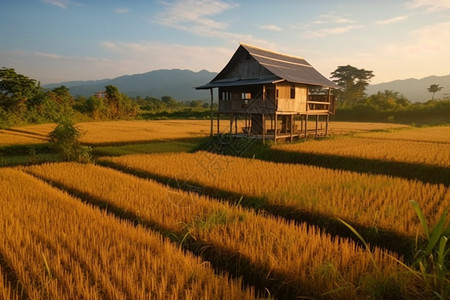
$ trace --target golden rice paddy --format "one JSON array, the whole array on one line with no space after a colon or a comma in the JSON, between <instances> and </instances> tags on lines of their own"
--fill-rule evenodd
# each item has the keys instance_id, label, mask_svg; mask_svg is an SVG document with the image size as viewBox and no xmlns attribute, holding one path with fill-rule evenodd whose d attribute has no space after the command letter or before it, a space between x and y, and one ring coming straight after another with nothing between
<instances>
[{"instance_id":1,"label":"golden rice paddy","mask_svg":"<svg viewBox=\"0 0 450 300\"><path fill-rule=\"evenodd\" d=\"M25 298L36 299L220 299L250 299L254 296L250 289L242 290L238 281L231 281L225 276L215 275L213 270L196 257L182 251L156 234L139 226L135 227L82 202L30 175L14 169L3 169L0 173L0 252L5 262L15 271L18 281L16 292L26 294ZM0 292L6 295L14 293L14 286ZM9 286L1 277L0 284Z\"/></svg>"},{"instance_id":2,"label":"golden rice paddy","mask_svg":"<svg viewBox=\"0 0 450 300\"><path fill-rule=\"evenodd\" d=\"M431 184L379 175L373 175L301 165L283 164L243 158L224 156L204 152L188 153L144 155L132 155L104 159L128 168L168 177L182 182L186 181L247 196L265 199L269 205L284 206L325 216L338 217L352 223L367 227L373 227L414 237L420 230L420 226L409 201L414 200L420 203L428 219L434 223L446 207L450 207L450 189L443 185Z\"/></svg>"}]
</instances>

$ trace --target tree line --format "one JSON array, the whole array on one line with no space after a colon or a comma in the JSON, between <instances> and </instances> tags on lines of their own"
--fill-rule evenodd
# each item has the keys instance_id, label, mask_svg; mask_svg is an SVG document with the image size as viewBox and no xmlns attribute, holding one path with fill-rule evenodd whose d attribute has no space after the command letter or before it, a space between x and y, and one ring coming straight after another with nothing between
<instances>
[{"instance_id":1,"label":"tree line","mask_svg":"<svg viewBox=\"0 0 450 300\"><path fill-rule=\"evenodd\" d=\"M339 86L339 89L333 89L334 94L337 98L336 120L369 121L387 121L415 123L450 123L450 94L444 94L443 99L435 99L435 93L441 91L444 87L439 86L439 84L432 84L427 89L432 95L431 100L419 103L412 103L399 92L388 90L371 95L367 95L365 91L370 81L374 76L373 71L361 69L349 65L345 66L339 66L331 75L332 80Z\"/></svg>"},{"instance_id":2,"label":"tree line","mask_svg":"<svg viewBox=\"0 0 450 300\"><path fill-rule=\"evenodd\" d=\"M0 73L0 128L32 123L57 122L63 118L72 118L78 121L145 118L172 118L192 117L209 118L209 104L199 100L181 102L169 96L158 98L148 96L144 98L139 97L131 98L120 92L118 88L111 85L105 86L105 91L98 95L73 97L67 87L61 86L50 90L42 88L37 81L26 76L18 73L12 68L1 68ZM435 99L435 93L444 88L434 83L427 89L432 95L431 100L423 103L412 103L402 95L395 91L387 90L368 96L365 91L370 81L374 76L373 71L361 69L348 65L338 67L331 75L332 80L341 88L332 90L338 99L337 103L336 120L416 122L418 114L424 123L433 116L438 116L431 122L438 123L449 123L450 109L450 94L444 94L444 99ZM217 111L217 103L212 107Z\"/></svg>"},{"instance_id":3,"label":"tree line","mask_svg":"<svg viewBox=\"0 0 450 300\"><path fill-rule=\"evenodd\" d=\"M105 86L105 90L98 94L87 97L78 96L74 97L70 94L70 90L64 86L57 87L50 90L42 88L39 82L24 75L17 73L13 68L1 68L0 73L0 128L15 126L32 123L58 122L62 119L72 118L79 121L98 120L135 119L140 111L170 111L188 109L201 110L209 107L209 105L200 100L181 102L169 96L165 96L160 99L152 97L140 98L142 97L131 98L120 92L116 86L110 85Z\"/></svg>"}]
</instances>

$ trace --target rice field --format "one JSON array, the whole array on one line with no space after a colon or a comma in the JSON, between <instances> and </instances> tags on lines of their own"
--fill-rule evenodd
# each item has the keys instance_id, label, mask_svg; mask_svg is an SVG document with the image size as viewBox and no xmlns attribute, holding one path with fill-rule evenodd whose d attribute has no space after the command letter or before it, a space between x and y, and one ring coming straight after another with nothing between
<instances>
[{"instance_id":1,"label":"rice field","mask_svg":"<svg viewBox=\"0 0 450 300\"><path fill-rule=\"evenodd\" d=\"M0 298L3 299L17 300L20 299L18 293L10 286L12 285L7 282L7 278L2 274L6 274L6 272L0 267Z\"/></svg>"},{"instance_id":2,"label":"rice field","mask_svg":"<svg viewBox=\"0 0 450 300\"><path fill-rule=\"evenodd\" d=\"M360 133L355 136L364 137L372 139L394 140L411 141L426 142L437 143L450 144L450 126L439 126L435 127L415 128L414 129L393 131L389 132L380 132Z\"/></svg>"},{"instance_id":3,"label":"rice field","mask_svg":"<svg viewBox=\"0 0 450 300\"><path fill-rule=\"evenodd\" d=\"M0 130L0 147L7 146L15 145L19 145L38 144L47 142L47 139L44 137L36 136L36 135L19 132L10 131L6 130Z\"/></svg>"},{"instance_id":4,"label":"rice field","mask_svg":"<svg viewBox=\"0 0 450 300\"><path fill-rule=\"evenodd\" d=\"M295 296L308 295L316 297L339 287L344 288L334 296L341 299L356 298L370 293L361 281L365 278L373 278L374 282L399 279L400 267L384 252L376 248L374 252L375 266L369 253L352 241L344 238L333 238L319 229L304 223L299 225L269 216L260 215L245 209L192 193L171 189L161 184L99 166L70 163L59 163L25 167L26 171L75 192L81 192L89 197L108 204L108 206L119 208L124 212L135 215L137 219L189 240L200 243L201 249L215 249L218 255L250 262L249 269L243 271L265 283L277 283L279 289L295 289Z\"/></svg>"},{"instance_id":5,"label":"rice field","mask_svg":"<svg viewBox=\"0 0 450 300\"><path fill-rule=\"evenodd\" d=\"M158 146L158 142L209 136L210 120L159 120L143 121L89 122L76 124L84 134L81 142L94 146L116 145L119 157L97 158L97 162L117 169L93 164L52 163L0 168L0 299L252 299L256 297L345 299L430 298L430 288L394 260L408 261L400 255L378 247L387 245L368 237L373 244L370 252L352 239L346 238L352 234L337 219L342 219L366 233L379 233L402 242L424 237L422 228L409 200L418 201L431 227L450 205L450 187L445 184L432 184L417 180L303 165L226 156L201 151L193 153L166 153L123 155L135 151L135 146L121 149L117 145L150 142ZM450 169L450 126L411 129L407 126L391 124L331 122L331 133L338 136L352 132L352 136L271 146L278 151L358 158L393 164L399 162L441 170ZM48 142L46 137L56 124L41 124L0 131L0 147ZM229 120L221 120L221 132L229 131ZM334 232L327 229L341 224ZM168 148L176 144L164 142ZM141 178L130 173L160 181ZM178 186L189 191L169 187Z\"/></svg>"},{"instance_id":6,"label":"rice field","mask_svg":"<svg viewBox=\"0 0 450 300\"><path fill-rule=\"evenodd\" d=\"M273 146L274 149L290 152L296 152L349 157L369 159L387 161L420 164L449 168L450 166L450 135L446 136L447 144L405 140L385 139L380 139L378 134L376 138L371 137L376 133L371 133L363 138L357 137L344 137L321 141L316 140L293 144L284 144ZM389 137L391 133L386 133L380 136ZM404 132L404 136L408 136L406 130ZM414 131L412 131L410 136L414 136ZM395 134L400 135L403 131Z\"/></svg>"},{"instance_id":7,"label":"rice field","mask_svg":"<svg viewBox=\"0 0 450 300\"><path fill-rule=\"evenodd\" d=\"M81 138L82 143L94 145L122 143L136 143L150 141L155 141L209 136L210 132L210 120L153 120L149 121L116 121L94 122L81 122L76 125L84 134ZM404 125L381 123L362 123L340 122L331 122L330 129L336 134L347 134L352 132L356 132L376 130L384 130L396 128L408 127ZM56 127L56 124L40 124L14 128L14 130L19 130L25 133L45 137ZM229 120L221 120L220 125L220 132L225 133L229 132ZM239 131L244 125L244 121L240 120L238 126ZM214 133L217 133L217 121L214 121ZM2 143L0 138L0 144Z\"/></svg>"},{"instance_id":8,"label":"rice field","mask_svg":"<svg viewBox=\"0 0 450 300\"><path fill-rule=\"evenodd\" d=\"M0 294L5 299L14 298L14 294L20 294L26 299L215 299L254 299L254 292L249 289L242 290L240 281L229 280L226 275L215 275L213 270L197 257L182 251L159 235L139 226L135 227L81 201L21 171L14 169L3 169L0 175L0 185L2 192L0 196L0 252L6 264L14 271L18 281L17 287L12 287L0 276Z\"/></svg>"},{"instance_id":9,"label":"rice field","mask_svg":"<svg viewBox=\"0 0 450 300\"><path fill-rule=\"evenodd\" d=\"M450 207L450 189L442 185L431 184L379 175L373 175L301 165L283 164L243 158L224 156L205 152L187 153L144 155L133 155L103 159L128 168L170 178L183 182L189 182L249 197L258 197L262 205L281 206L333 218L338 217L364 227L376 228L403 235L414 237L417 232L421 233L420 226L409 202L415 200L420 203L426 216L433 224L446 207Z\"/></svg>"}]
</instances>

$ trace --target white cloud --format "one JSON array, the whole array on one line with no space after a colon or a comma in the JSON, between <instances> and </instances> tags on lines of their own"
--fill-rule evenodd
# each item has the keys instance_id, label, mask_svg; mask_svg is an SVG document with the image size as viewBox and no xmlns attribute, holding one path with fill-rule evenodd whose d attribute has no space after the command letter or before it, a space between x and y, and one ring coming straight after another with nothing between
<instances>
[{"instance_id":1,"label":"white cloud","mask_svg":"<svg viewBox=\"0 0 450 300\"><path fill-rule=\"evenodd\" d=\"M203 27L211 29L224 29L228 27L227 23L215 21L211 16L217 15L231 8L237 7L237 4L216 0L179 0L173 3L165 3L166 10L157 17L157 21L159 24L184 30L191 31L195 31L200 29Z\"/></svg>"},{"instance_id":2,"label":"white cloud","mask_svg":"<svg viewBox=\"0 0 450 300\"><path fill-rule=\"evenodd\" d=\"M323 14L319 16L319 19L312 22L314 24L342 24L357 23L353 20L349 19L345 17L338 16L330 14Z\"/></svg>"},{"instance_id":3,"label":"white cloud","mask_svg":"<svg viewBox=\"0 0 450 300\"><path fill-rule=\"evenodd\" d=\"M341 34L348 32L354 29L362 28L364 26L360 25L347 25L349 26L334 27L322 28L313 30L309 30L303 33L303 37L308 38L322 38L330 35Z\"/></svg>"},{"instance_id":4,"label":"white cloud","mask_svg":"<svg viewBox=\"0 0 450 300\"><path fill-rule=\"evenodd\" d=\"M443 10L450 9L450 0L412 0L414 1L409 1L405 3L406 8L411 9L419 9L417 8L425 9L426 12L434 12Z\"/></svg>"},{"instance_id":5,"label":"white cloud","mask_svg":"<svg viewBox=\"0 0 450 300\"><path fill-rule=\"evenodd\" d=\"M350 57L332 57L326 61L332 66L337 65L348 64L374 71L375 76L372 82L376 83L389 81L397 79L416 78L421 78L433 75L449 75L448 67L450 64L450 31L450 22L443 22L428 26L425 26L419 30L411 31L409 35L395 43L378 45L379 47L370 52L364 53L360 52Z\"/></svg>"},{"instance_id":6,"label":"white cloud","mask_svg":"<svg viewBox=\"0 0 450 300\"><path fill-rule=\"evenodd\" d=\"M264 25L259 27L262 29L278 32L283 30L282 29L282 28L276 25Z\"/></svg>"},{"instance_id":7,"label":"white cloud","mask_svg":"<svg viewBox=\"0 0 450 300\"><path fill-rule=\"evenodd\" d=\"M160 25L169 27L188 32L194 35L211 38L220 38L234 43L243 42L254 44L265 47L273 45L264 40L254 38L252 35L243 33L235 33L227 30L228 23L215 20L213 16L218 15L227 10L238 7L236 3L218 0L178 0L173 3L162 3L167 7L163 12L156 16L155 22Z\"/></svg>"},{"instance_id":8,"label":"white cloud","mask_svg":"<svg viewBox=\"0 0 450 300\"><path fill-rule=\"evenodd\" d=\"M54 5L61 8L66 9L70 2L69 0L41 0L41 2L48 4Z\"/></svg>"},{"instance_id":9,"label":"white cloud","mask_svg":"<svg viewBox=\"0 0 450 300\"><path fill-rule=\"evenodd\" d=\"M330 14L324 14L320 15L318 19L305 26L300 26L302 31L304 31L302 35L305 38L320 38L325 37L330 35L341 34L348 32L355 29L364 27L353 20L346 17L338 16Z\"/></svg>"},{"instance_id":10,"label":"white cloud","mask_svg":"<svg viewBox=\"0 0 450 300\"><path fill-rule=\"evenodd\" d=\"M390 53L400 55L411 58L424 58L432 60L433 56L438 57L449 57L445 54L450 52L450 22L444 22L431 25L429 25L417 30L410 32L410 43L402 43L387 45L387 49L389 49ZM450 64L444 64L447 66Z\"/></svg>"},{"instance_id":11,"label":"white cloud","mask_svg":"<svg viewBox=\"0 0 450 300\"><path fill-rule=\"evenodd\" d=\"M124 14L129 12L129 9L127 8L123 8L124 7L120 8L115 8L114 11L115 13L120 14Z\"/></svg>"},{"instance_id":12,"label":"white cloud","mask_svg":"<svg viewBox=\"0 0 450 300\"><path fill-rule=\"evenodd\" d=\"M407 19L409 17L407 16L399 16L388 19L382 20L377 21L376 24L381 25L386 25L399 22Z\"/></svg>"}]
</instances>

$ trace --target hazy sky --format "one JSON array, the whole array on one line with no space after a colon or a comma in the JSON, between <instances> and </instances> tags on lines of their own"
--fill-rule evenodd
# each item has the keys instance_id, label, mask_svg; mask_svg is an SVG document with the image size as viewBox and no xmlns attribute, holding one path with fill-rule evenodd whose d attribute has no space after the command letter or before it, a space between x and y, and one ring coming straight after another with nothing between
<instances>
[{"instance_id":1,"label":"hazy sky","mask_svg":"<svg viewBox=\"0 0 450 300\"><path fill-rule=\"evenodd\" d=\"M352 0L274 0L270 1L262 0L231 1L225 0L133 0L129 1L109 0L0 0L0 67L15 68L17 72L38 80L43 84L74 80L85 80L109 78L161 69L182 69L220 71L230 59L240 42L303 57L327 78L339 65L349 65L374 71L373 84L397 79L420 78L432 75L450 75L450 0L380 0L374 1Z\"/></svg>"}]
</instances>

